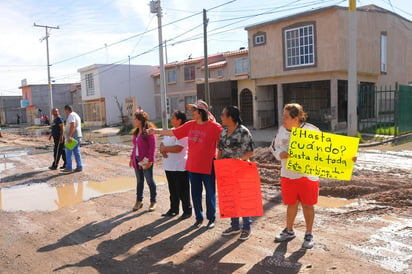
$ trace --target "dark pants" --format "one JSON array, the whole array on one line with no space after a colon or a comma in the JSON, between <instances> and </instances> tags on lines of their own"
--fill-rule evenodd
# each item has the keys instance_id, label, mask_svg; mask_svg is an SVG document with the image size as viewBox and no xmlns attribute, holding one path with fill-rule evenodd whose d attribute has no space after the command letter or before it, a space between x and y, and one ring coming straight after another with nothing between
<instances>
[{"instance_id":1,"label":"dark pants","mask_svg":"<svg viewBox=\"0 0 412 274\"><path fill-rule=\"evenodd\" d=\"M190 202L190 188L188 172L186 171L165 171L168 182L169 191L170 195L170 211L179 214L179 206L180 200L182 203L183 214L192 214L192 208Z\"/></svg>"},{"instance_id":2,"label":"dark pants","mask_svg":"<svg viewBox=\"0 0 412 274\"><path fill-rule=\"evenodd\" d=\"M53 149L54 155L54 160L52 164L52 167L57 168L60 158L60 156L63 160L63 166L66 166L66 158L64 142L59 144L60 138L54 138L53 136L54 144L54 151Z\"/></svg>"}]
</instances>

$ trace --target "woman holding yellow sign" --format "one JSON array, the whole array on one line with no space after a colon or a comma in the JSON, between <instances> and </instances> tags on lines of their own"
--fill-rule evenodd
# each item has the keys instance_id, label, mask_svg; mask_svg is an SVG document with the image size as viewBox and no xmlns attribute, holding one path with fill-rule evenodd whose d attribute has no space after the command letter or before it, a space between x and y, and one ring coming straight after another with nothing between
<instances>
[{"instance_id":1,"label":"woman holding yellow sign","mask_svg":"<svg viewBox=\"0 0 412 274\"><path fill-rule=\"evenodd\" d=\"M314 246L312 231L315 213L314 206L318 201L319 187L319 178L315 176L310 175L293 171L286 168L286 163L289 156L288 151L290 139L290 134L293 127L295 127L319 131L317 127L306 122L307 115L304 111L302 106L296 103L285 104L283 111L282 124L274 141L271 146L271 150L275 157L281 161L281 184L282 198L285 205L287 205L286 220L286 226L279 236L275 236L275 242L281 242L291 240L296 237L293 229L294 221L297 215L299 203L302 205L303 213L306 224L306 231L302 248L310 249Z\"/></svg>"}]
</instances>

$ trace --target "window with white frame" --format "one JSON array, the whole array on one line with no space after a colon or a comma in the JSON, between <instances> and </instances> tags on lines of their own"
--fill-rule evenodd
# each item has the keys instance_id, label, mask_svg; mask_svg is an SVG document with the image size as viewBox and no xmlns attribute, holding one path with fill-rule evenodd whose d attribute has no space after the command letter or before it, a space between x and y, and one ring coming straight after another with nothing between
<instances>
[{"instance_id":1,"label":"window with white frame","mask_svg":"<svg viewBox=\"0 0 412 274\"><path fill-rule=\"evenodd\" d=\"M176 80L176 70L168 70L167 73L167 82L170 83L174 83L178 82Z\"/></svg>"},{"instance_id":2,"label":"window with white frame","mask_svg":"<svg viewBox=\"0 0 412 274\"><path fill-rule=\"evenodd\" d=\"M95 90L94 79L93 73L87 73L89 74L85 74L86 90L86 94L87 96L91 96L95 94Z\"/></svg>"},{"instance_id":3,"label":"window with white frame","mask_svg":"<svg viewBox=\"0 0 412 274\"><path fill-rule=\"evenodd\" d=\"M291 28L284 30L285 56L285 64L286 68L291 68L307 66L311 66L315 65L315 28L314 24L309 24L301 27Z\"/></svg>"},{"instance_id":4,"label":"window with white frame","mask_svg":"<svg viewBox=\"0 0 412 274\"><path fill-rule=\"evenodd\" d=\"M387 73L387 36L386 32L382 32L381 35L381 44L380 65L381 63L380 68L381 73Z\"/></svg>"},{"instance_id":5,"label":"window with white frame","mask_svg":"<svg viewBox=\"0 0 412 274\"><path fill-rule=\"evenodd\" d=\"M235 60L235 74L247 74L248 72L248 58L246 57L242 58L240 58Z\"/></svg>"},{"instance_id":6,"label":"window with white frame","mask_svg":"<svg viewBox=\"0 0 412 274\"><path fill-rule=\"evenodd\" d=\"M266 33L262 32L258 32L253 36L254 42L254 46L258 46L266 44Z\"/></svg>"},{"instance_id":7,"label":"window with white frame","mask_svg":"<svg viewBox=\"0 0 412 274\"><path fill-rule=\"evenodd\" d=\"M195 66L189 66L184 68L184 81L190 81L195 80Z\"/></svg>"}]
</instances>

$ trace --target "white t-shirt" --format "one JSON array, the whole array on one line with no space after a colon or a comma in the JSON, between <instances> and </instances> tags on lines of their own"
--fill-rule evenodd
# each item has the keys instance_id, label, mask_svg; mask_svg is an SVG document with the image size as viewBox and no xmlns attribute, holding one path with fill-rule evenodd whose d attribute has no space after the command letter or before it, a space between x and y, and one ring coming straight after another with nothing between
<instances>
[{"instance_id":1,"label":"white t-shirt","mask_svg":"<svg viewBox=\"0 0 412 274\"><path fill-rule=\"evenodd\" d=\"M290 131L286 130L282 125L278 131L278 133L271 145L271 150L273 154L277 159L281 161L281 177L285 177L291 179L297 179L302 177L306 177L313 181L318 181L319 177L302 173L301 173L286 169L286 165L287 159L280 159L280 152L288 152L288 150L290 139ZM320 131L317 127L309 123L305 123L301 127L305 129Z\"/></svg>"},{"instance_id":2,"label":"white t-shirt","mask_svg":"<svg viewBox=\"0 0 412 274\"><path fill-rule=\"evenodd\" d=\"M185 171L185 169L187 158L188 142L188 138L186 137L183 138L178 140L176 137L172 136L164 136L164 138L162 142L164 146L174 146L176 145L181 146L184 148L178 153L167 153L168 157L167 158L163 158L163 166L166 171Z\"/></svg>"},{"instance_id":3,"label":"white t-shirt","mask_svg":"<svg viewBox=\"0 0 412 274\"><path fill-rule=\"evenodd\" d=\"M68 116L66 122L66 139L70 129L70 123L74 122L74 131L72 135L73 138L80 137L82 137L81 126L81 120L80 116L76 113L75 112L71 112Z\"/></svg>"}]
</instances>

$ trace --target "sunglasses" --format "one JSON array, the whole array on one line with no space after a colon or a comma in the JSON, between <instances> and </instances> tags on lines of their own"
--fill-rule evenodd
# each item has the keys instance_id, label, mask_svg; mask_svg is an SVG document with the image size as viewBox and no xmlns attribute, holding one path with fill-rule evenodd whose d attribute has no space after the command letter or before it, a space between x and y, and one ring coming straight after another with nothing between
<instances>
[{"instance_id":1,"label":"sunglasses","mask_svg":"<svg viewBox=\"0 0 412 274\"><path fill-rule=\"evenodd\" d=\"M197 110L197 108L193 107L190 108L190 109L192 112Z\"/></svg>"}]
</instances>

